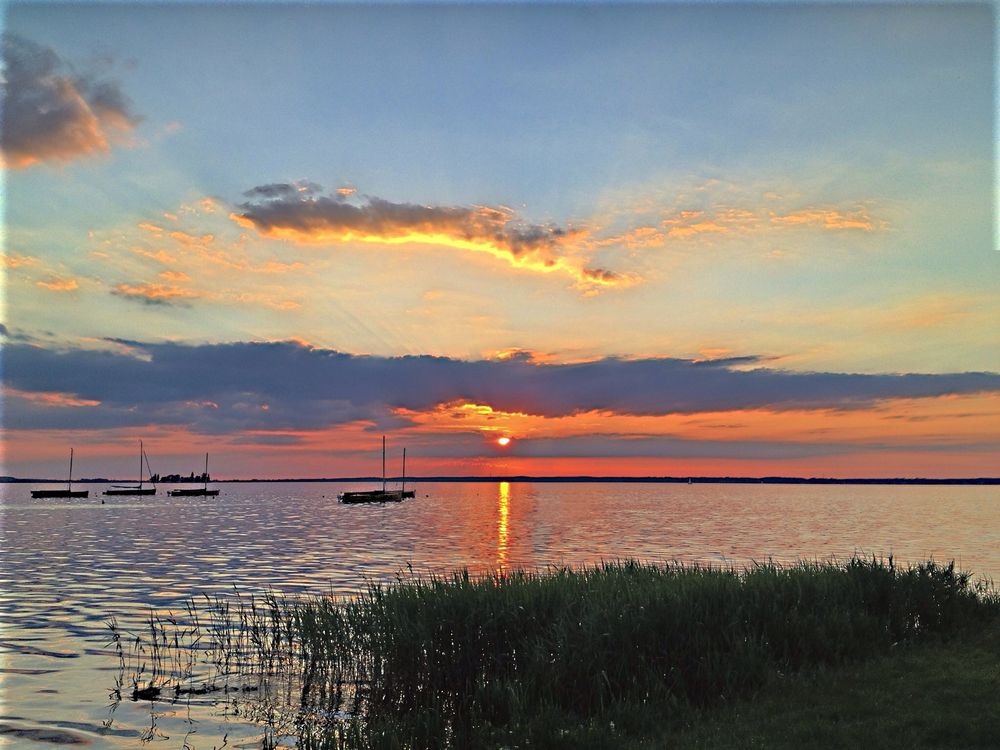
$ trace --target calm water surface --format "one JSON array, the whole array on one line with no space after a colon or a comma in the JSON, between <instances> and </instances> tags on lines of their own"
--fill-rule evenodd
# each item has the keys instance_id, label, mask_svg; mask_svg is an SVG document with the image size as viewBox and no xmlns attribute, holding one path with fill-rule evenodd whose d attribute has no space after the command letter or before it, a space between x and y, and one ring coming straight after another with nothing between
<instances>
[{"instance_id":1,"label":"calm water surface","mask_svg":"<svg viewBox=\"0 0 1000 750\"><path fill-rule=\"evenodd\" d=\"M417 573L444 572L457 568L574 566L622 558L740 565L769 558L780 561L891 553L903 561L956 559L962 568L1000 581L1000 490L995 487L696 485L477 483L417 485L417 500L382 506L343 506L334 501L337 493L352 486L325 483L223 484L218 498L109 498L101 505L102 485L89 485L89 500L31 500L28 485L0 485L0 746L44 748L59 744L104 748L260 747L262 730L233 712L232 702L201 696L176 704L125 701L116 706L109 699L119 665L108 645L107 619L113 616L127 628L138 628L149 611L182 611L187 596L231 592L354 593L369 580L390 580L410 565Z\"/></svg>"}]
</instances>

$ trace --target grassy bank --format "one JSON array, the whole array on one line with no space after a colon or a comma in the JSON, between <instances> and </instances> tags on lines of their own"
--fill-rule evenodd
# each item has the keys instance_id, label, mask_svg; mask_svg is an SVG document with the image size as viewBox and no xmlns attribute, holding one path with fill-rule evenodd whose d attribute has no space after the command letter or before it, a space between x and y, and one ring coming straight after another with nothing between
<instances>
[{"instance_id":1,"label":"grassy bank","mask_svg":"<svg viewBox=\"0 0 1000 750\"><path fill-rule=\"evenodd\" d=\"M212 605L185 635L231 673L236 669L263 677L262 695L281 695L302 748L511 747L620 748L687 744L693 747L730 746L723 722L716 735L698 733L711 715L721 717L748 698L798 676L835 671L924 642L939 643L971 629L995 628L1000 608L998 597L949 565L924 564L902 569L889 560L855 558L843 564L759 565L744 571L691 566L614 563L576 571L572 570L404 580L389 586L374 585L356 599L253 599ZM153 636L166 644L168 633Z\"/></svg>"},{"instance_id":2,"label":"grassy bank","mask_svg":"<svg viewBox=\"0 0 1000 750\"><path fill-rule=\"evenodd\" d=\"M464 573L443 579L415 580L388 587L374 586L356 600L342 602L320 599L278 602L270 629L296 645L308 691L332 708L350 698L353 718L316 731L317 744L356 746L523 745L612 747L662 731L662 721L750 696L774 675L835 666L882 654L909 642L943 637L996 616L997 598L971 585L968 576L932 563L901 569L889 561L856 558L844 564L761 565L745 571L621 562L578 571L559 570L541 574L516 572L476 578Z\"/></svg>"}]
</instances>

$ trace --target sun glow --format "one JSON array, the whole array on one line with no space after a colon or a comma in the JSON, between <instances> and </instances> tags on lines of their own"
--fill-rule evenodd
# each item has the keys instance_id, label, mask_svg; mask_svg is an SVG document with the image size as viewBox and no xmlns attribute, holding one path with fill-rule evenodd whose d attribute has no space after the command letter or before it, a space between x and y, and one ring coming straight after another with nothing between
<instances>
[{"instance_id":1,"label":"sun glow","mask_svg":"<svg viewBox=\"0 0 1000 750\"><path fill-rule=\"evenodd\" d=\"M511 438L504 436L497 439L497 443L502 447L505 447L510 444Z\"/></svg>"}]
</instances>

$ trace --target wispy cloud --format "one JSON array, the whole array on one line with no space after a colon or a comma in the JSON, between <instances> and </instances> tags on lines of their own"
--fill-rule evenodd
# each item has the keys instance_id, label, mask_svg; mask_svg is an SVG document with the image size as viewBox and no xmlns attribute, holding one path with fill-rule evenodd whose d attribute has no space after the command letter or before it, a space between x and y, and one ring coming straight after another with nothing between
<instances>
[{"instance_id":1,"label":"wispy cloud","mask_svg":"<svg viewBox=\"0 0 1000 750\"><path fill-rule=\"evenodd\" d=\"M51 49L9 32L2 36L2 53L4 65L3 104L0 126L0 142L6 167L19 169L45 162L66 162L107 152L116 138L126 135L136 127L141 119L132 111L130 102L117 83L77 73Z\"/></svg>"},{"instance_id":2,"label":"wispy cloud","mask_svg":"<svg viewBox=\"0 0 1000 750\"><path fill-rule=\"evenodd\" d=\"M301 309L303 304L295 300L284 298L277 298L269 294L249 292L233 292L219 297L220 301L229 302L229 301L246 304L260 305L276 311L291 311Z\"/></svg>"},{"instance_id":3,"label":"wispy cloud","mask_svg":"<svg viewBox=\"0 0 1000 750\"><path fill-rule=\"evenodd\" d=\"M683 239L712 234L727 235L771 232L787 228L803 228L827 231L856 230L871 232L885 228L886 222L872 217L869 210L863 206L848 209L828 207L806 207L779 213L761 206L756 208L744 207L716 207L682 210L671 213L661 221L665 235L671 239Z\"/></svg>"},{"instance_id":4,"label":"wispy cloud","mask_svg":"<svg viewBox=\"0 0 1000 750\"><path fill-rule=\"evenodd\" d=\"M284 274L302 269L306 266L302 261L285 262L272 259L257 265L250 266L248 270L254 273L267 274Z\"/></svg>"},{"instance_id":5,"label":"wispy cloud","mask_svg":"<svg viewBox=\"0 0 1000 750\"><path fill-rule=\"evenodd\" d=\"M370 196L362 200L356 200L353 191L337 190L325 196L320 185L305 182L261 185L245 192L247 198L230 217L236 222L266 237L302 243L331 245L357 242L387 244L426 244L486 253L505 261L514 267L538 272L567 274L584 286L612 286L630 283L633 279L607 269L590 266L586 257L580 254L587 230L529 223L520 219L512 209L501 206L443 206L397 203Z\"/></svg>"},{"instance_id":6,"label":"wispy cloud","mask_svg":"<svg viewBox=\"0 0 1000 750\"><path fill-rule=\"evenodd\" d=\"M599 211L589 221L589 226L602 228L591 232L590 241L602 247L617 245L628 250L679 247L687 244L705 247L747 247L747 240L753 240L755 249L766 255L775 249L767 243L779 243L808 232L817 238L824 234L850 232L874 235L891 227L889 211L876 201L848 195L831 200L829 196L807 186L790 184L787 179L762 182L742 182L714 179L699 182L693 179L683 183L675 183L665 187L653 184L612 192L603 197Z\"/></svg>"},{"instance_id":7,"label":"wispy cloud","mask_svg":"<svg viewBox=\"0 0 1000 750\"><path fill-rule=\"evenodd\" d=\"M639 226L621 233L603 237L594 240L594 244L598 246L620 246L632 250L646 248L653 248L662 246L666 236L665 232L653 226Z\"/></svg>"},{"instance_id":8,"label":"wispy cloud","mask_svg":"<svg viewBox=\"0 0 1000 750\"><path fill-rule=\"evenodd\" d=\"M50 277L36 281L36 286L55 292L67 292L77 290L79 286L78 282L74 279L70 278Z\"/></svg>"},{"instance_id":9,"label":"wispy cloud","mask_svg":"<svg viewBox=\"0 0 1000 750\"><path fill-rule=\"evenodd\" d=\"M117 296L149 305L168 305L182 303L195 299L199 296L197 292L172 284L165 284L153 282L136 284L120 283L113 288L111 293Z\"/></svg>"},{"instance_id":10,"label":"wispy cloud","mask_svg":"<svg viewBox=\"0 0 1000 750\"><path fill-rule=\"evenodd\" d=\"M5 268L14 269L38 265L39 259L33 256L16 254L3 254L3 264Z\"/></svg>"},{"instance_id":11,"label":"wispy cloud","mask_svg":"<svg viewBox=\"0 0 1000 750\"><path fill-rule=\"evenodd\" d=\"M807 226L820 227L827 230L858 230L870 232L880 228L881 224L872 218L865 208L860 207L850 210L843 210L832 208L806 208L782 214L771 213L770 223L776 226L790 227L797 226Z\"/></svg>"},{"instance_id":12,"label":"wispy cloud","mask_svg":"<svg viewBox=\"0 0 1000 750\"><path fill-rule=\"evenodd\" d=\"M166 281L175 282L186 282L191 280L191 276L186 273L179 271L167 270L159 273L159 277Z\"/></svg>"},{"instance_id":13,"label":"wispy cloud","mask_svg":"<svg viewBox=\"0 0 1000 750\"><path fill-rule=\"evenodd\" d=\"M92 399L81 399L65 393L18 390L11 388L3 388L4 396L19 398L29 402L43 405L48 407L67 408L92 407L100 406L100 402Z\"/></svg>"},{"instance_id":14,"label":"wispy cloud","mask_svg":"<svg viewBox=\"0 0 1000 750\"><path fill-rule=\"evenodd\" d=\"M703 234L728 233L732 231L732 227L723 221L712 218L701 210L686 210L664 219L662 223L668 236L672 238L685 238Z\"/></svg>"},{"instance_id":15,"label":"wispy cloud","mask_svg":"<svg viewBox=\"0 0 1000 750\"><path fill-rule=\"evenodd\" d=\"M255 306L283 312L302 308L301 289L295 285L284 286L269 280L307 269L307 264L299 260L274 257L273 249L254 246L271 244L263 242L251 243L225 216L215 215L217 204L213 199L208 198L183 205L174 212L163 212L167 221L147 220L90 235L95 248L90 251L91 256L100 260L107 270L102 274L112 295L153 307L207 304L222 306Z\"/></svg>"}]
</instances>

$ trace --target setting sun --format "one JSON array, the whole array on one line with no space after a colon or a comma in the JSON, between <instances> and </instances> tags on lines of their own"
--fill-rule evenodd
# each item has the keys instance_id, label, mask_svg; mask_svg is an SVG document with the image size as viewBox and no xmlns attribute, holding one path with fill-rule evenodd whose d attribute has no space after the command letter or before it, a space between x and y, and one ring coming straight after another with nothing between
<instances>
[{"instance_id":1,"label":"setting sun","mask_svg":"<svg viewBox=\"0 0 1000 750\"><path fill-rule=\"evenodd\" d=\"M497 442L500 446L504 447L510 444L511 438L505 436L498 438Z\"/></svg>"}]
</instances>

